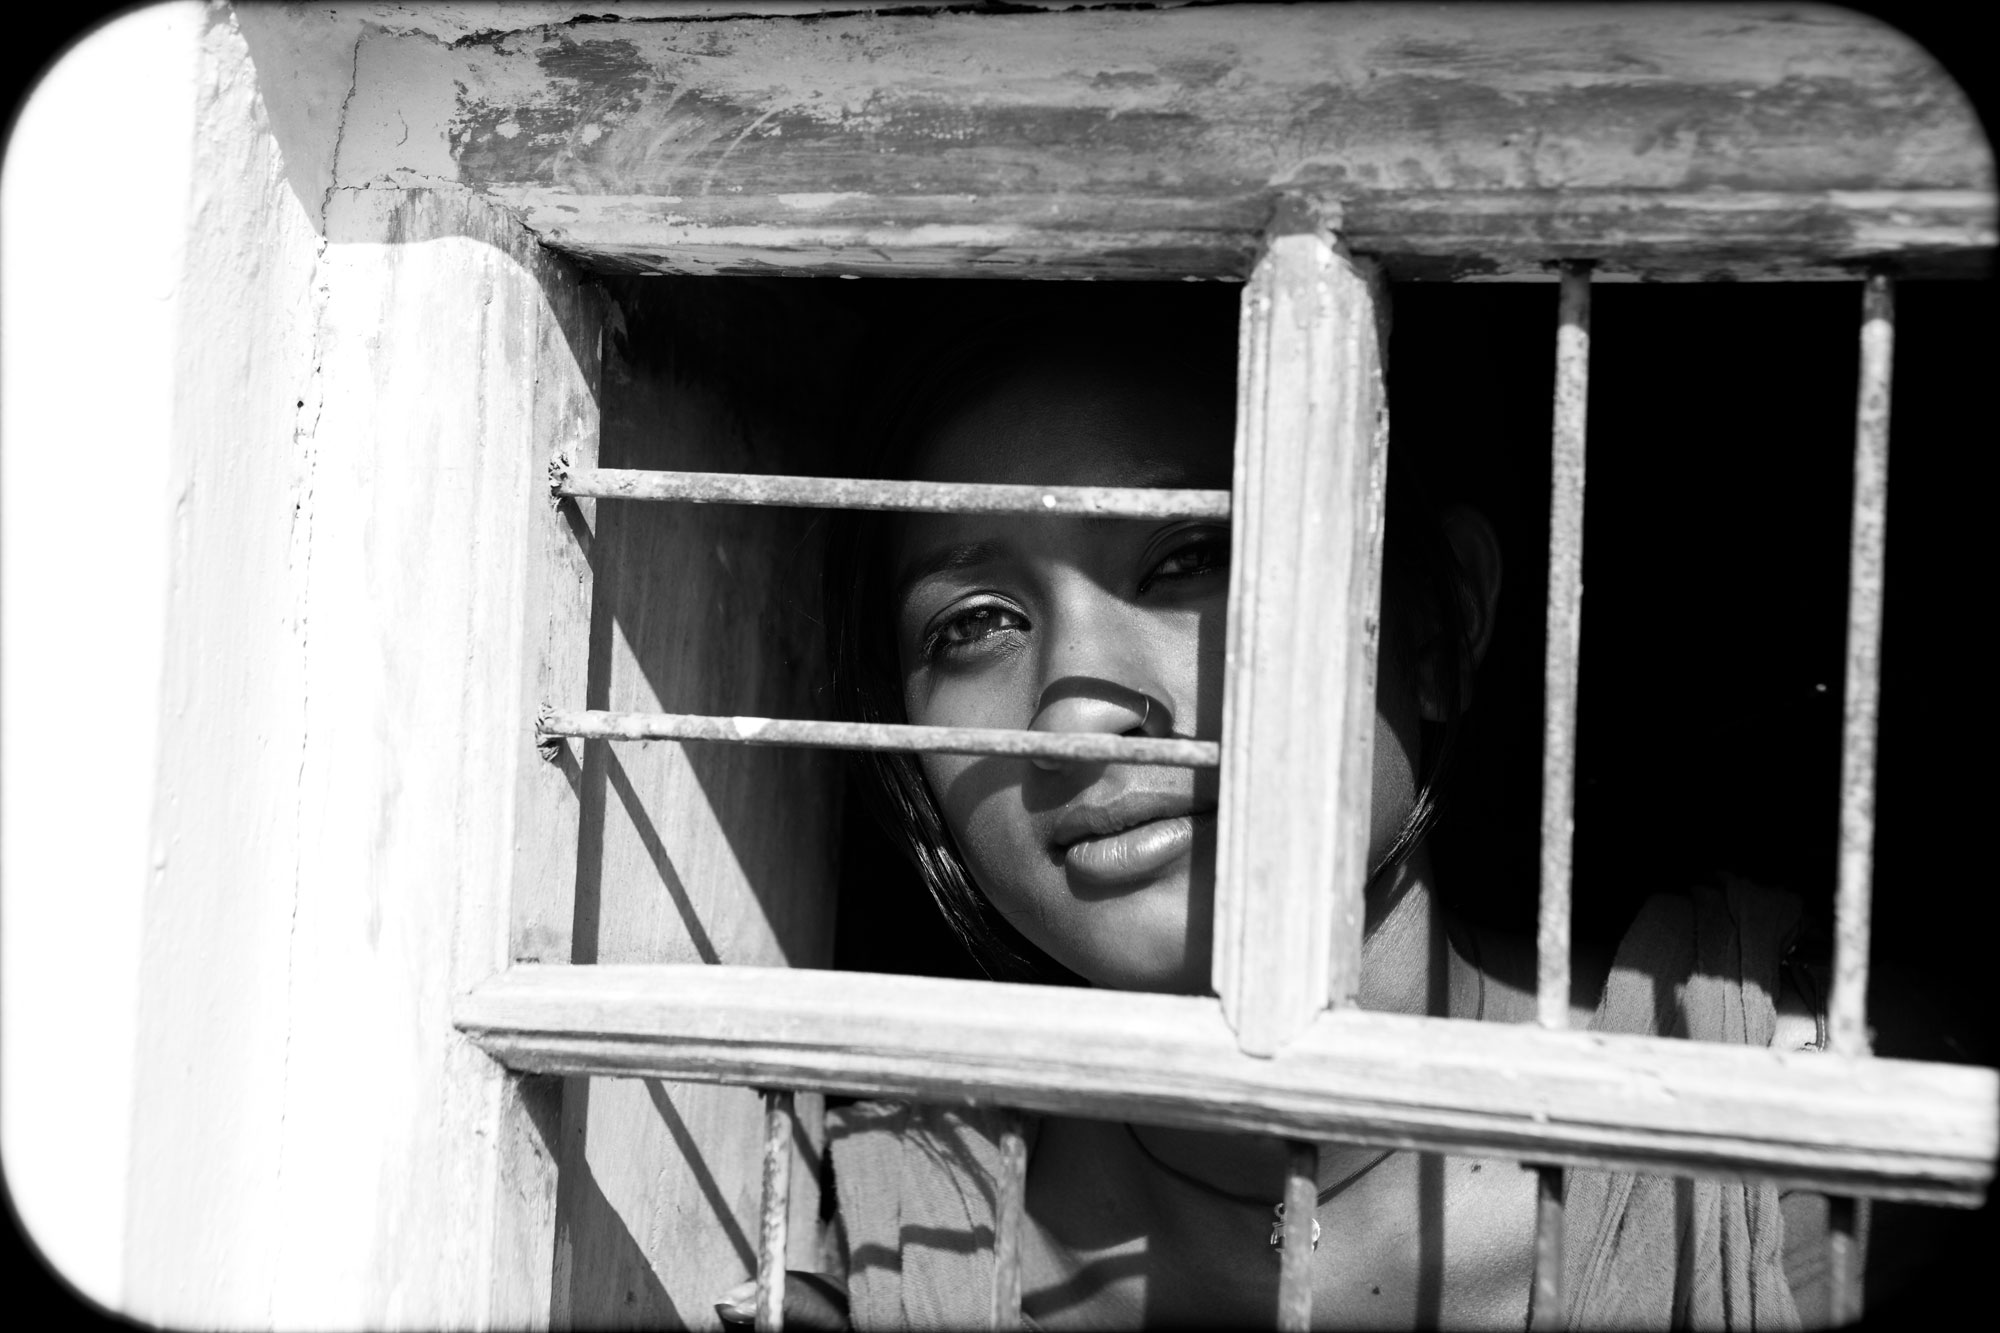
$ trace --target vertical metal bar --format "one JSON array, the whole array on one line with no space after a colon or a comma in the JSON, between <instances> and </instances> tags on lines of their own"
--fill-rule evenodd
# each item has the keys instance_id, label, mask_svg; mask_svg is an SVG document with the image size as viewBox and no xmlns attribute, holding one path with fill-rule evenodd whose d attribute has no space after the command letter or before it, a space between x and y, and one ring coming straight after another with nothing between
<instances>
[{"instance_id":1,"label":"vertical metal bar","mask_svg":"<svg viewBox=\"0 0 2000 1333\"><path fill-rule=\"evenodd\" d=\"M783 1328L783 1304L786 1285L790 1175L794 1129L793 1093L774 1090L764 1092L763 1187L759 1241L755 1326L756 1333L776 1333Z\"/></svg>"},{"instance_id":2,"label":"vertical metal bar","mask_svg":"<svg viewBox=\"0 0 2000 1333\"><path fill-rule=\"evenodd\" d=\"M1565 264L1561 278L1557 332L1545 666L1545 717L1540 887L1537 941L1537 1016L1542 1027L1560 1031L1569 1023L1576 720L1580 639L1587 409L1590 341L1590 279L1587 265ZM1564 1233L1564 1182L1561 1168L1538 1167L1536 1265L1531 1318L1536 1329L1556 1329L1565 1318L1562 1280Z\"/></svg>"},{"instance_id":3,"label":"vertical metal bar","mask_svg":"<svg viewBox=\"0 0 2000 1333\"><path fill-rule=\"evenodd\" d=\"M1829 1048L1846 1055L1866 1056L1871 1048L1866 1012L1871 927L1871 893L1882 614L1885 559L1888 459L1894 331L1893 286L1886 274L1874 273L1864 282L1851 527L1834 970L1830 1000ZM1858 1321L1863 1310L1863 1257L1854 1199L1829 1199L1830 1320L1837 1326Z\"/></svg>"},{"instance_id":4,"label":"vertical metal bar","mask_svg":"<svg viewBox=\"0 0 2000 1333\"><path fill-rule=\"evenodd\" d=\"M1557 341L1545 665L1545 711L1538 945L1537 1012L1540 1025L1553 1029L1567 1028L1570 996L1571 905L1576 723L1581 606L1590 302L1589 273L1579 265L1566 265L1562 274Z\"/></svg>"},{"instance_id":5,"label":"vertical metal bar","mask_svg":"<svg viewBox=\"0 0 2000 1333\"><path fill-rule=\"evenodd\" d=\"M1283 1239L1276 1328L1282 1333L1303 1333L1310 1328L1313 1291L1313 1255L1318 1225L1316 1220L1318 1151L1314 1143L1294 1141L1287 1144L1289 1160L1284 1194Z\"/></svg>"},{"instance_id":6,"label":"vertical metal bar","mask_svg":"<svg viewBox=\"0 0 2000 1333\"><path fill-rule=\"evenodd\" d=\"M1566 1315L1562 1279L1564 1260L1565 1228L1564 1198L1565 1184L1564 1172L1560 1168L1537 1167L1537 1216L1534 1284L1531 1292L1530 1327L1535 1333L1562 1328Z\"/></svg>"},{"instance_id":7,"label":"vertical metal bar","mask_svg":"<svg viewBox=\"0 0 2000 1333\"><path fill-rule=\"evenodd\" d=\"M1840 1328L1857 1323L1862 1317L1862 1273L1863 1257L1859 1241L1857 1200L1851 1197L1829 1197L1828 1232L1830 1283L1828 1322L1830 1327Z\"/></svg>"},{"instance_id":8,"label":"vertical metal bar","mask_svg":"<svg viewBox=\"0 0 2000 1333\"><path fill-rule=\"evenodd\" d=\"M1212 981L1243 1050L1269 1056L1302 1031L1326 1005L1349 1003L1358 992L1372 764L1386 399L1382 388L1378 285L1371 270L1345 255L1309 206L1287 200L1244 292L1233 510L1233 554L1227 638Z\"/></svg>"},{"instance_id":9,"label":"vertical metal bar","mask_svg":"<svg viewBox=\"0 0 2000 1333\"><path fill-rule=\"evenodd\" d=\"M1830 1002L1830 1048L1848 1055L1868 1055L1870 1044L1866 1023L1876 753L1894 312L1890 279L1880 273L1869 277L1864 290L1851 530L1834 973Z\"/></svg>"},{"instance_id":10,"label":"vertical metal bar","mask_svg":"<svg viewBox=\"0 0 2000 1333\"><path fill-rule=\"evenodd\" d=\"M990 1327L995 1330L1016 1330L1022 1327L1020 1245L1024 1214L1025 1176L1027 1155L1025 1140L1018 1112L1006 1113L1000 1134L1000 1166L996 1202L993 1293Z\"/></svg>"}]
</instances>

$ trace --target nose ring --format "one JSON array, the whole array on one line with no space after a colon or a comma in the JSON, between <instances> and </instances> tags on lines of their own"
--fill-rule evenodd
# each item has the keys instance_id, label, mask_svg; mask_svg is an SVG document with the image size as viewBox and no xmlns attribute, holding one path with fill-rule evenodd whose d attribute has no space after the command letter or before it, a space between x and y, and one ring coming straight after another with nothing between
<instances>
[{"instance_id":1,"label":"nose ring","mask_svg":"<svg viewBox=\"0 0 2000 1333\"><path fill-rule=\"evenodd\" d=\"M1142 699L1144 706L1144 710L1141 721L1138 725L1138 729L1143 731L1149 719L1150 715L1151 700L1149 695L1142 695Z\"/></svg>"}]
</instances>

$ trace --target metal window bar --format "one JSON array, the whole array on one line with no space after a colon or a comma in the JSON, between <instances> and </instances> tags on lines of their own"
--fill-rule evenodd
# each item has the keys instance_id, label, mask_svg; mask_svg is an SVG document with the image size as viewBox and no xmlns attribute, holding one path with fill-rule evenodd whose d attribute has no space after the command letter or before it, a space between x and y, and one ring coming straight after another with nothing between
<instances>
[{"instance_id":1,"label":"metal window bar","mask_svg":"<svg viewBox=\"0 0 2000 1333\"><path fill-rule=\"evenodd\" d=\"M1026 1142L1020 1113L1010 1110L1004 1113L1000 1139L1000 1174L996 1183L993 1293L990 1323L993 1330L1017 1330L1022 1327L1021 1236L1025 1211Z\"/></svg>"},{"instance_id":2,"label":"metal window bar","mask_svg":"<svg viewBox=\"0 0 2000 1333\"><path fill-rule=\"evenodd\" d=\"M551 488L558 497L911 512L1001 514L1140 519L1227 519L1231 512L1231 494L1228 490L987 484L569 467L559 457L551 466Z\"/></svg>"},{"instance_id":3,"label":"metal window bar","mask_svg":"<svg viewBox=\"0 0 2000 1333\"><path fill-rule=\"evenodd\" d=\"M1537 941L1537 1010L1540 1027L1565 1030L1569 1022L1576 718L1580 632L1589 351L1590 276L1587 264L1573 263L1563 267L1559 299L1552 460L1545 666L1545 713L1540 882ZM1561 1277L1564 1258L1564 1181L1561 1167L1538 1167L1535 1277L1531 1305L1533 1327L1539 1330L1559 1328L1565 1317Z\"/></svg>"},{"instance_id":4,"label":"metal window bar","mask_svg":"<svg viewBox=\"0 0 2000 1333\"><path fill-rule=\"evenodd\" d=\"M776 1333L783 1328L786 1289L792 1140L796 1129L794 1092L768 1089L764 1095L764 1135L762 1145L762 1194L758 1248L755 1324L756 1333ZM1026 1144L1020 1113L1004 1111L1000 1139L1000 1171L995 1185L994 1270L990 1326L993 1330L1015 1330L1021 1328L1020 1240L1024 1215ZM1309 1199L1313 1180L1309 1171L1306 1180Z\"/></svg>"},{"instance_id":5,"label":"metal window bar","mask_svg":"<svg viewBox=\"0 0 2000 1333\"><path fill-rule=\"evenodd\" d=\"M794 1093L787 1090L769 1090L764 1093L764 1134L762 1148L762 1194L758 1252L756 1303L754 1326L756 1333L776 1333L783 1328L783 1310L787 1279L788 1224L792 1146L796 1125Z\"/></svg>"},{"instance_id":6,"label":"metal window bar","mask_svg":"<svg viewBox=\"0 0 2000 1333\"><path fill-rule=\"evenodd\" d=\"M1318 1223L1316 1219L1318 1148L1312 1141L1294 1140L1287 1143L1288 1157L1282 1221L1283 1235L1276 1327L1279 1333L1305 1333L1310 1329L1312 1301L1312 1258L1317 1242Z\"/></svg>"},{"instance_id":7,"label":"metal window bar","mask_svg":"<svg viewBox=\"0 0 2000 1333\"><path fill-rule=\"evenodd\" d=\"M535 727L541 744L565 737L593 740L678 740L918 753L941 753L1059 759L1068 761L1215 768L1220 764L1220 743L1186 738L1152 738L1093 733L1069 733L659 713L640 713L544 708Z\"/></svg>"},{"instance_id":8,"label":"metal window bar","mask_svg":"<svg viewBox=\"0 0 2000 1333\"><path fill-rule=\"evenodd\" d=\"M559 457L551 468L552 488L561 497L848 508L916 512L984 513L1141 519L1228 518L1232 507L1230 491L1153 488L1047 487L607 469L570 469ZM537 740L545 746L556 738L705 741L924 753L948 753L1213 768L1220 764L1220 744L1186 738L1159 738L680 714L623 713L544 707L536 725Z\"/></svg>"},{"instance_id":9,"label":"metal window bar","mask_svg":"<svg viewBox=\"0 0 2000 1333\"><path fill-rule=\"evenodd\" d=\"M1836 887L1834 976L1830 1002L1830 1049L1845 1055L1866 1056L1872 1051L1866 1020L1880 659L1886 529L1887 481L1894 330L1893 288L1889 276L1876 271L1867 278L1863 290L1850 551L1848 618L1846 646L1838 874ZM1829 1205L1830 1320L1836 1327L1860 1319L1863 1301L1859 1208L1853 1198L1835 1197Z\"/></svg>"}]
</instances>

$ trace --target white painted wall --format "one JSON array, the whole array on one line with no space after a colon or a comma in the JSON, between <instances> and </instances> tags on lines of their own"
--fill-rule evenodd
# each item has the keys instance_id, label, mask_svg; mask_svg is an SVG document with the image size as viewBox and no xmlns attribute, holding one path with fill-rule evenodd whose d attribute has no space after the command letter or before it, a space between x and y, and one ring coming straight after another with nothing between
<instances>
[{"instance_id":1,"label":"white painted wall","mask_svg":"<svg viewBox=\"0 0 2000 1333\"><path fill-rule=\"evenodd\" d=\"M37 1243L92 1298L154 1322L203 1327L520 1326L535 1310L496 1244L509 1211L544 1209L515 1167L537 1150L494 1146L520 1130L500 1071L450 1028L451 995L506 962L516 764L534 755L523 675L522 582L550 439L590 404L579 361L597 354L557 317L573 282L507 217L442 179L417 190L340 188L340 140L362 36L432 48L411 10L393 6L205 6L189 3L132 12L70 52L24 112L0 180L4 585L4 846L0 1138L10 1191ZM45 466L63 468L61 490L36 488Z\"/></svg>"},{"instance_id":2,"label":"white painted wall","mask_svg":"<svg viewBox=\"0 0 2000 1333\"><path fill-rule=\"evenodd\" d=\"M508 218L443 180L421 189L346 187L341 144L362 33L425 50L429 36L385 37L350 9L251 6L210 10L204 31L173 408L171 555L155 820L157 846L142 935L123 1308L168 1325L319 1328L478 1325L489 1307L500 1073L450 1027L451 995L505 963L515 765L536 762L521 679L523 565L547 454L535 403L581 373L549 307L564 281Z\"/></svg>"},{"instance_id":3,"label":"white painted wall","mask_svg":"<svg viewBox=\"0 0 2000 1333\"><path fill-rule=\"evenodd\" d=\"M119 1304L130 1131L141 905L152 856L148 841L158 735L169 516L167 493L185 209L190 190L200 4L161 4L119 16L72 46L34 91L9 138L0 186L0 692L0 1150L10 1196L43 1255L85 1294L106 1305ZM58 490L42 485L52 466L69 480ZM58 707L101 719L79 728Z\"/></svg>"}]
</instances>

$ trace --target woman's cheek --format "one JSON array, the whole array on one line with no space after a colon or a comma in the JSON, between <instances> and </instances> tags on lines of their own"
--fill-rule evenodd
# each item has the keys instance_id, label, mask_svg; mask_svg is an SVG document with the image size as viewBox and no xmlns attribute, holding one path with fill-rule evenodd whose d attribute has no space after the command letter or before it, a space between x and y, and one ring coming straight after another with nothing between
<instances>
[{"instance_id":1,"label":"woman's cheek","mask_svg":"<svg viewBox=\"0 0 2000 1333\"><path fill-rule=\"evenodd\" d=\"M1023 874L1031 873L1036 844L1019 796L1017 781L1011 781L1004 770L1020 761L990 757L925 755L922 762L927 781L936 795L946 824L981 888L991 896L994 888L1016 882Z\"/></svg>"}]
</instances>

